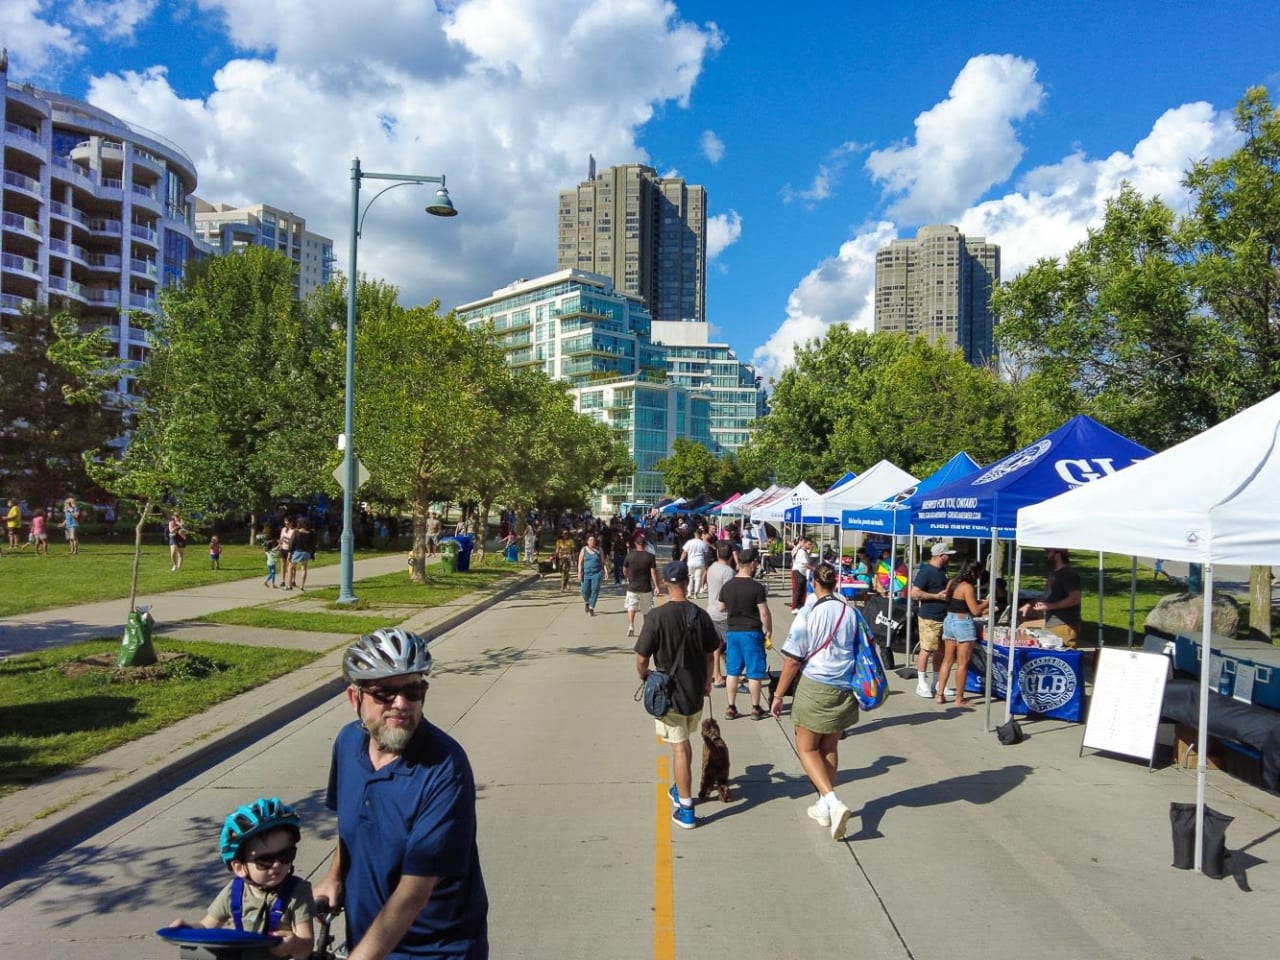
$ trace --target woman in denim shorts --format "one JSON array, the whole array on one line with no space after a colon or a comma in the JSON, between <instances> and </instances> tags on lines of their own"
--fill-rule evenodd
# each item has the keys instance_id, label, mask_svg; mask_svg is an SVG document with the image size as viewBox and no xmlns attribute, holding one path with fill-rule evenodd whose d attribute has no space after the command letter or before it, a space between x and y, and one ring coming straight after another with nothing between
<instances>
[{"instance_id":1,"label":"woman in denim shorts","mask_svg":"<svg viewBox=\"0 0 1280 960\"><path fill-rule=\"evenodd\" d=\"M977 637L974 618L987 612L989 600L978 600L975 586L982 566L973 560L963 566L957 576L948 583L946 594L946 610L942 631L944 648L937 689L937 703L946 703L945 692L953 663L956 668L955 705L961 707L970 706L964 695L969 660Z\"/></svg>"}]
</instances>

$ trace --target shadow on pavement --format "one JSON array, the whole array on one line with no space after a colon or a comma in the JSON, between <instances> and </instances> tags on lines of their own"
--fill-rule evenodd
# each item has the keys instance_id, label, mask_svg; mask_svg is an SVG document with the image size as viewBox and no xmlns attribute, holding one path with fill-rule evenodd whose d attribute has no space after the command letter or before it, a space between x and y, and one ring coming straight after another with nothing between
<instances>
[{"instance_id":1,"label":"shadow on pavement","mask_svg":"<svg viewBox=\"0 0 1280 960\"><path fill-rule=\"evenodd\" d=\"M1030 766L1012 765L1006 767L943 780L930 784L905 790L869 801L853 815L862 817L862 830L846 838L854 841L881 838L879 826L885 814L891 809L898 807L920 808L965 801L975 804L990 803L1021 784L1033 770Z\"/></svg>"}]
</instances>

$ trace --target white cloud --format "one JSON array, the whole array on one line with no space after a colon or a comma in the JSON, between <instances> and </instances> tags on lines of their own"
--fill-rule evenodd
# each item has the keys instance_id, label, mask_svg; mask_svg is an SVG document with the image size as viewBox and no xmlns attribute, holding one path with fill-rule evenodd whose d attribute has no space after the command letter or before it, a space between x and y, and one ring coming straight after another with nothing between
<instances>
[{"instance_id":1,"label":"white cloud","mask_svg":"<svg viewBox=\"0 0 1280 960\"><path fill-rule=\"evenodd\" d=\"M855 154L865 149L864 145L851 141L842 144L830 152L825 160L820 164L812 182L808 188L800 190L793 188L791 184L785 184L781 191L784 203L790 203L796 200L802 201L807 209L813 209L817 203L834 196L834 189L848 164Z\"/></svg>"},{"instance_id":2,"label":"white cloud","mask_svg":"<svg viewBox=\"0 0 1280 960\"><path fill-rule=\"evenodd\" d=\"M64 59L75 58L84 53L86 48L79 38L66 26L41 17L46 14L47 4L41 0L5 0L0 6L0 44L8 49L10 60L9 79L20 81L38 81L54 75Z\"/></svg>"},{"instance_id":3,"label":"white cloud","mask_svg":"<svg viewBox=\"0 0 1280 960\"><path fill-rule=\"evenodd\" d=\"M946 222L1012 174L1024 153L1014 125L1040 106L1044 90L1036 80L1036 63L1009 55L982 55L971 58L960 72L944 100L915 118L915 144L901 144L871 153L865 166L875 181L884 185L885 197L893 199L888 213L907 223Z\"/></svg>"},{"instance_id":4,"label":"white cloud","mask_svg":"<svg viewBox=\"0 0 1280 960\"><path fill-rule=\"evenodd\" d=\"M898 237L895 225L882 220L842 244L837 254L823 261L804 278L788 298L786 319L767 341L753 353L753 363L763 376L774 379L794 361L794 348L814 338L820 338L833 323L846 323L856 330L871 330L874 318L874 283L876 251Z\"/></svg>"},{"instance_id":5,"label":"white cloud","mask_svg":"<svg viewBox=\"0 0 1280 960\"><path fill-rule=\"evenodd\" d=\"M1243 143L1229 111L1217 111L1208 103L1196 102L1167 110L1130 152L1117 151L1095 160L1078 150L1058 162L1033 169L1020 178L1016 189L1002 196L958 209L951 220L968 236L983 236L1001 246L1002 279L1008 281L1042 257L1060 257L1086 237L1088 229L1101 223L1107 202L1127 181L1146 196L1160 195L1177 213L1187 212L1188 197L1180 182L1192 161L1223 156ZM786 319L753 357L766 376L775 377L793 361L793 345L823 334L832 323L848 322L856 329L874 329L874 253L897 236L898 226L887 221L865 229L802 279L788 299ZM1004 154L1008 148L995 144L995 150Z\"/></svg>"},{"instance_id":6,"label":"white cloud","mask_svg":"<svg viewBox=\"0 0 1280 960\"><path fill-rule=\"evenodd\" d=\"M648 159L637 143L637 131L663 104L685 104L706 58L724 42L716 27L685 23L665 0L466 0L457 4L379 0L354 5L344 0L312 0L307 4L236 0L198 0L206 15L219 15L236 44L258 53L227 62L213 76L214 92L205 99L183 99L173 90L163 68L98 77L89 84L92 103L165 135L191 153L200 175L198 195L213 202L270 202L306 217L308 228L334 239L340 265L347 262L351 157L359 155L364 170L444 175L460 216L446 222L422 215L428 188L400 188L385 197L369 215L360 245L360 270L398 284L408 305L439 296L446 308L482 296L516 278L554 271L556 193L585 177L589 153L602 165ZM601 50L610 50L609 67L582 83L582 64L598 62ZM368 180L361 194L366 202L379 185Z\"/></svg>"},{"instance_id":7,"label":"white cloud","mask_svg":"<svg viewBox=\"0 0 1280 960\"><path fill-rule=\"evenodd\" d=\"M742 224L741 217L736 210L731 210L726 214L718 214L707 218L706 237L706 257L708 261L716 259L724 249L736 242L740 238L742 231Z\"/></svg>"},{"instance_id":8,"label":"white cloud","mask_svg":"<svg viewBox=\"0 0 1280 960\"><path fill-rule=\"evenodd\" d=\"M718 164L725 154L725 143L710 129L703 131L700 141L700 148L702 153L711 164Z\"/></svg>"},{"instance_id":9,"label":"white cloud","mask_svg":"<svg viewBox=\"0 0 1280 960\"><path fill-rule=\"evenodd\" d=\"M98 35L112 40L131 40L138 24L149 18L155 9L158 0L73 0L67 11L67 18L78 25L90 28Z\"/></svg>"}]
</instances>

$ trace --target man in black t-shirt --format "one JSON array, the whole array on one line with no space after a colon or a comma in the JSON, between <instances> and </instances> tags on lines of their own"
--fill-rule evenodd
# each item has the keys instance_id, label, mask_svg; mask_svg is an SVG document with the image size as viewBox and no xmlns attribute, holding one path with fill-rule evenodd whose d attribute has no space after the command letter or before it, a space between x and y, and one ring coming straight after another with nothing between
<instances>
[{"instance_id":1,"label":"man in black t-shirt","mask_svg":"<svg viewBox=\"0 0 1280 960\"><path fill-rule=\"evenodd\" d=\"M674 807L672 818L676 825L689 830L696 826L692 797L692 749L690 738L697 732L701 718L703 700L710 695L714 656L719 646L719 637L707 612L687 599L689 573L687 565L681 561L672 561L663 568L669 599L665 605L655 608L647 615L635 647L637 672L642 682L649 676L651 659L654 668L667 674L671 679L673 706L667 714L655 719L657 735L671 745L675 783L668 791Z\"/></svg>"},{"instance_id":2,"label":"man in black t-shirt","mask_svg":"<svg viewBox=\"0 0 1280 960\"><path fill-rule=\"evenodd\" d=\"M655 555L647 550L646 538L643 532L635 533L633 549L629 551L623 563L623 574L627 583L625 605L628 621L627 636L635 636L634 624L636 615L641 606L643 597L649 598L648 609L652 609L653 603L659 593L656 559Z\"/></svg>"},{"instance_id":3,"label":"man in black t-shirt","mask_svg":"<svg viewBox=\"0 0 1280 960\"><path fill-rule=\"evenodd\" d=\"M933 698L935 694L929 671L931 659L935 676L941 665L943 652L942 627L946 611L947 565L953 552L949 544L937 543L931 547L930 560L921 566L916 573L910 593L911 599L916 602L917 623L920 649L917 662L918 679L916 694L924 698Z\"/></svg>"},{"instance_id":4,"label":"man in black t-shirt","mask_svg":"<svg viewBox=\"0 0 1280 960\"><path fill-rule=\"evenodd\" d=\"M735 719L739 716L735 703L740 676L746 675L753 719L761 719L768 715L761 703L762 680L767 676L765 637L772 634L772 620L764 584L753 579L760 555L754 547L737 551L738 574L721 587L718 604L727 614L725 645L726 707L725 719Z\"/></svg>"},{"instance_id":5,"label":"man in black t-shirt","mask_svg":"<svg viewBox=\"0 0 1280 960\"><path fill-rule=\"evenodd\" d=\"M1044 595L1034 602L1023 604L1019 612L1020 618L1030 616L1039 618L1026 621L1020 625L1030 628L1043 627L1061 638L1065 648L1076 648L1082 629L1081 596L1082 584L1079 574L1071 564L1068 551L1060 548L1050 548L1045 551L1046 561L1051 568Z\"/></svg>"}]
</instances>

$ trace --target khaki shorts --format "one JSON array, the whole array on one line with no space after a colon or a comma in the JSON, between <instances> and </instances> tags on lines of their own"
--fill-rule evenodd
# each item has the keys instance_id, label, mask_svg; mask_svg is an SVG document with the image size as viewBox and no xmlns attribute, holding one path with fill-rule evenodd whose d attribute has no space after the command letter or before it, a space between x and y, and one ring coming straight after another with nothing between
<instances>
[{"instance_id":1,"label":"khaki shorts","mask_svg":"<svg viewBox=\"0 0 1280 960\"><path fill-rule=\"evenodd\" d=\"M924 619L917 619L920 646L923 651L932 652L942 648L942 634L943 622Z\"/></svg>"},{"instance_id":2,"label":"khaki shorts","mask_svg":"<svg viewBox=\"0 0 1280 960\"><path fill-rule=\"evenodd\" d=\"M628 612L640 609L644 601L647 599L648 603L647 609L652 609L654 603L653 594L650 592L639 593L628 590L626 594L624 608Z\"/></svg>"},{"instance_id":3,"label":"khaki shorts","mask_svg":"<svg viewBox=\"0 0 1280 960\"><path fill-rule=\"evenodd\" d=\"M695 714L685 715L671 712L659 718L655 718L655 728L657 736L667 743L680 743L689 742L698 733L701 720L702 711L701 706Z\"/></svg>"}]
</instances>

